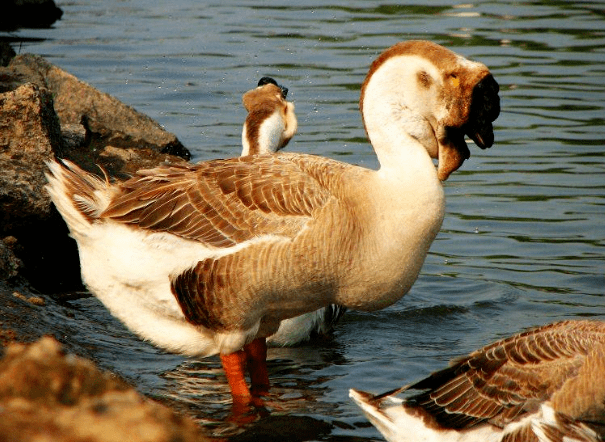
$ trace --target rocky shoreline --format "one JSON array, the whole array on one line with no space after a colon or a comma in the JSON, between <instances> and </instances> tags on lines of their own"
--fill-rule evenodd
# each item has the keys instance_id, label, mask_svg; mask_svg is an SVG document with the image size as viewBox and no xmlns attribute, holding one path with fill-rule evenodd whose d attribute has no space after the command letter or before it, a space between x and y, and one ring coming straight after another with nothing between
<instances>
[{"instance_id":1,"label":"rocky shoreline","mask_svg":"<svg viewBox=\"0 0 605 442\"><path fill-rule=\"evenodd\" d=\"M117 376L97 369L92 362L67 352L59 341L78 354L61 332L63 325L35 319L47 304L82 289L76 244L68 235L67 228L44 189L46 162L54 158L66 158L86 169L100 174L102 168L113 178L122 179L137 170L168 162L177 163L190 160L190 153L175 136L161 128L158 123L109 95L101 92L36 55L26 54L16 56L5 44L1 58L5 61L0 70L0 346L3 356L0 362L0 440L13 441L47 440L58 441L207 441L194 421L140 394Z\"/></svg>"},{"instance_id":2,"label":"rocky shoreline","mask_svg":"<svg viewBox=\"0 0 605 442\"><path fill-rule=\"evenodd\" d=\"M199 427L191 420L175 413L165 406L143 397L122 380L109 373L98 370L90 361L65 353L59 343L52 337L44 337L30 345L13 343L6 347L0 365L0 439L12 442L27 442L35 440L82 442L99 441L174 441L191 442L205 440Z\"/></svg>"},{"instance_id":3,"label":"rocky shoreline","mask_svg":"<svg viewBox=\"0 0 605 442\"><path fill-rule=\"evenodd\" d=\"M123 179L138 170L166 163L181 163L190 160L190 153L175 135L166 131L155 121L113 97L97 90L39 56L28 54L17 55L8 43L15 40L0 37L0 440L8 442L44 441L63 442L96 442L117 441L144 442L187 442L211 440L194 420L152 399L143 396L117 374L99 370L91 360L96 358L94 345L84 345L73 338L72 308L64 302L83 296L76 243L68 235L67 227L44 189L46 162L55 158L67 158L84 169L102 175L101 168L113 179ZM332 424L304 416L269 415L247 426L229 438L232 442L298 440L314 439L331 431ZM0 31L10 31L20 26L49 27L63 12L50 0L8 0L0 19Z\"/></svg>"},{"instance_id":4,"label":"rocky shoreline","mask_svg":"<svg viewBox=\"0 0 605 442\"><path fill-rule=\"evenodd\" d=\"M2 207L0 218L0 278L9 281L23 279L44 293L69 290L79 284L79 273L74 242L67 237L64 224L44 189L46 162L56 157L69 159L87 170L101 174L101 168L112 177L124 178L139 169L151 167L166 162L182 162L190 159L190 153L174 135L162 129L158 123L109 95L101 92L38 56L26 54L14 57L6 67L0 68L0 200Z\"/></svg>"}]
</instances>

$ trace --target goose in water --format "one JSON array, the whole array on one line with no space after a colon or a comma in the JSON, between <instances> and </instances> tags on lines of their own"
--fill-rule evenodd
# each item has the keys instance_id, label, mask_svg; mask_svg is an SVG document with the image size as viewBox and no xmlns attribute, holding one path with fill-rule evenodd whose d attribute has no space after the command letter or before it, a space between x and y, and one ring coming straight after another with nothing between
<instances>
[{"instance_id":1,"label":"goose in water","mask_svg":"<svg viewBox=\"0 0 605 442\"><path fill-rule=\"evenodd\" d=\"M242 100L244 106L248 113L242 132L242 156L258 154L272 154L286 146L297 130L297 121L294 110L294 105L290 102L286 101L288 89L279 85L272 77L261 77L256 88L245 93ZM335 305L332 305L292 318L282 320L277 332L267 338L267 344L275 346L293 346L309 340L313 336L326 336L332 331L333 327L344 313L345 308Z\"/></svg>"},{"instance_id":2,"label":"goose in water","mask_svg":"<svg viewBox=\"0 0 605 442\"><path fill-rule=\"evenodd\" d=\"M564 321L536 328L493 343L454 362L450 366L414 384L377 396L354 390L350 390L351 397L389 442L424 441L451 442L598 442L605 434L605 322L593 321ZM405 399L396 397L399 393L409 393Z\"/></svg>"},{"instance_id":3,"label":"goose in water","mask_svg":"<svg viewBox=\"0 0 605 442\"><path fill-rule=\"evenodd\" d=\"M241 156L274 153L286 146L295 134L298 127L293 103L286 101L288 89L279 85L272 77L262 77L259 81L257 87L245 93L242 98L243 105L248 113L242 131L242 149Z\"/></svg>"},{"instance_id":4,"label":"goose in water","mask_svg":"<svg viewBox=\"0 0 605 442\"><path fill-rule=\"evenodd\" d=\"M234 412L259 403L269 387L266 365L266 337L276 333L281 321L333 304L366 311L384 308L400 299L415 282L431 244L440 229L444 214L444 192L441 183L470 156L465 133L481 148L490 147L494 141L492 122L499 114L498 86L486 66L466 59L441 46L425 41L410 41L394 45L375 59L362 86L360 104L365 129L381 164L377 171L313 155L279 152L275 154L247 156L141 170L128 181L113 183L88 173L69 162L49 162L48 191L78 244L83 281L108 309L136 334L166 350L194 356L219 355L233 396ZM250 388L245 380L245 369L250 372Z\"/></svg>"}]
</instances>

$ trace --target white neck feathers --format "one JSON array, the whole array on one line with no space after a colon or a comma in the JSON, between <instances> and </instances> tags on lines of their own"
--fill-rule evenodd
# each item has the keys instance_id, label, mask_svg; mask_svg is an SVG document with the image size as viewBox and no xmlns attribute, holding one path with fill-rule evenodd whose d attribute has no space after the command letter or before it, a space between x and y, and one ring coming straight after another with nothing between
<instances>
[{"instance_id":1,"label":"white neck feathers","mask_svg":"<svg viewBox=\"0 0 605 442\"><path fill-rule=\"evenodd\" d=\"M431 121L434 117L434 104L431 95L414 86L417 82L417 72L429 70L433 77L438 78L436 69L419 56L395 56L383 62L375 71L371 72L363 87L360 105L367 134L377 154L382 170L396 169L401 173L411 170L423 170L433 172L431 157L437 157L438 147Z\"/></svg>"},{"instance_id":2,"label":"white neck feathers","mask_svg":"<svg viewBox=\"0 0 605 442\"><path fill-rule=\"evenodd\" d=\"M286 129L284 119L279 109L277 109L272 114L267 117L260 123L256 133L252 133L252 125L247 121L245 122L242 133L242 156L257 154L265 154L274 153L282 147L283 135Z\"/></svg>"}]
</instances>

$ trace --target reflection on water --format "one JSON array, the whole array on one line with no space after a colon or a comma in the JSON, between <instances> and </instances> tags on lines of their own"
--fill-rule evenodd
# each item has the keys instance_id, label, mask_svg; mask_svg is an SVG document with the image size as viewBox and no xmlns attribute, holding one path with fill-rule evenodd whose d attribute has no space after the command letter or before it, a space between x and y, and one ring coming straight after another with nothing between
<instances>
[{"instance_id":1,"label":"reflection on water","mask_svg":"<svg viewBox=\"0 0 605 442\"><path fill-rule=\"evenodd\" d=\"M304 347L295 351L287 349L270 349L268 368L272 383L271 394L265 400L266 412L259 411L259 417L295 416L309 413L322 416L328 416L336 412L337 406L323 401L323 397L330 389L329 382L333 377L316 375L317 371L337 362L339 357L336 351L330 359L326 347L309 349ZM170 401L174 408L187 413L211 431L214 436L231 436L243 433L251 428L242 427L229 420L231 398L228 386L218 358L212 358L205 360L196 361L190 360L186 361L174 369L161 375L167 382L161 394L162 399Z\"/></svg>"},{"instance_id":2,"label":"reflection on water","mask_svg":"<svg viewBox=\"0 0 605 442\"><path fill-rule=\"evenodd\" d=\"M443 366L449 359L526 327L569 317L604 317L605 313L605 179L605 111L605 9L602 2L496 1L461 2L444 0L427 6L425 1L404 1L292 2L204 2L185 0L152 3L139 0L58 0L65 14L52 30L21 30L16 34L27 39L20 51L35 52L154 118L180 138L198 160L238 155L244 112L240 97L264 75L272 75L289 88L299 121L299 131L287 149L323 155L372 168L378 164L365 138L357 106L360 85L370 64L380 51L403 38L430 39L487 64L501 86L502 112L495 124L496 143L487 151L471 148L472 156L446 183L447 215L415 287L403 300L383 311L371 313L347 312L331 341L290 349L272 349L269 355L276 396L268 408L271 414L246 428L235 428L227 422L230 397L217 359L191 360L161 352L133 337L93 299L82 299L54 309L49 321L65 329L65 341L74 349L129 378L143 393L169 403L192 416L219 438L234 440L279 438L297 440L382 440L346 396L350 387L379 392L407 383ZM305 434L302 429L318 427L317 431Z\"/></svg>"}]
</instances>

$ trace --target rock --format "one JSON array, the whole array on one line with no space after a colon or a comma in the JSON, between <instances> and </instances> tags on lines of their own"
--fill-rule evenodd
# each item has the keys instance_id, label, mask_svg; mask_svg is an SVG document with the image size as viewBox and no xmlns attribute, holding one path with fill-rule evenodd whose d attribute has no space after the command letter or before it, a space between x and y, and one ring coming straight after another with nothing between
<instances>
[{"instance_id":1,"label":"rock","mask_svg":"<svg viewBox=\"0 0 605 442\"><path fill-rule=\"evenodd\" d=\"M54 110L52 96L47 89L28 82L13 90L0 95L0 237L10 235L13 239L10 251L4 246L4 252L0 254L0 277L16 279L15 270L35 286L59 291L63 281L55 275L63 275L71 281L69 287L79 286L79 272L77 252L72 240L67 237L67 228L54 208L44 187L46 183L45 162L54 158L56 152L62 152L63 143L59 120ZM64 269L65 262L70 264Z\"/></svg>"},{"instance_id":2,"label":"rock","mask_svg":"<svg viewBox=\"0 0 605 442\"><path fill-rule=\"evenodd\" d=\"M23 264L21 260L15 256L13 248L17 245L17 240L15 237L9 236L0 240L0 280L13 280L18 277L19 271Z\"/></svg>"},{"instance_id":3,"label":"rock","mask_svg":"<svg viewBox=\"0 0 605 442\"><path fill-rule=\"evenodd\" d=\"M0 361L0 440L15 442L38 440L51 440L57 442L96 442L128 440L134 442L166 442L175 441L190 442L207 440L192 420L179 415L162 405L139 395L135 390L114 375L98 370L92 362L63 352L61 346L54 338L44 337L32 344L11 344L6 348L4 357Z\"/></svg>"},{"instance_id":4,"label":"rock","mask_svg":"<svg viewBox=\"0 0 605 442\"><path fill-rule=\"evenodd\" d=\"M0 40L0 66L7 66L12 58L14 58L16 55L15 51L12 48L8 42Z\"/></svg>"},{"instance_id":5,"label":"rock","mask_svg":"<svg viewBox=\"0 0 605 442\"><path fill-rule=\"evenodd\" d=\"M10 250L0 245L0 278L14 278L15 269L39 291L54 293L80 289L79 262L75 242L68 237L66 225L52 204L44 188L45 180L46 162L56 157L70 159L85 169L100 174L102 167L109 175L123 179L140 169L153 167L166 162L182 162L189 159L190 153L174 135L164 130L153 120L105 93L99 91L39 57L31 54L25 54L13 58L8 67L0 68L0 238L7 236L17 237L18 245Z\"/></svg>"},{"instance_id":6,"label":"rock","mask_svg":"<svg viewBox=\"0 0 605 442\"><path fill-rule=\"evenodd\" d=\"M52 96L46 89L41 89L34 84L28 83L0 96L0 200L3 209L0 213L0 222L2 233L8 233L22 226L27 226L49 217L51 201L44 190L45 180L43 165L54 157L54 151L61 151L62 142L59 121L54 111Z\"/></svg>"},{"instance_id":7,"label":"rock","mask_svg":"<svg viewBox=\"0 0 605 442\"><path fill-rule=\"evenodd\" d=\"M14 87L16 83L31 82L48 89L54 97L54 108L59 118L61 126L70 130L66 138L73 139L73 133L85 131L87 137L81 140L82 144L74 147L73 143L66 143L66 149L61 155L72 160L87 170L99 173L98 165L102 167L111 175L124 176L142 168L152 167L164 161L190 160L191 154L174 135L166 131L155 121L109 95L99 91L70 74L47 62L41 57L30 54L25 54L14 57L7 69L9 72L5 81L6 87ZM120 148L129 151L123 155L115 154Z\"/></svg>"},{"instance_id":8,"label":"rock","mask_svg":"<svg viewBox=\"0 0 605 442\"><path fill-rule=\"evenodd\" d=\"M54 0L3 0L2 9L2 14L0 14L0 31L11 31L22 27L35 28L44 28L49 27L56 21L61 18L63 11L55 5Z\"/></svg>"},{"instance_id":9,"label":"rock","mask_svg":"<svg viewBox=\"0 0 605 442\"><path fill-rule=\"evenodd\" d=\"M58 321L51 311L56 302L53 298L39 295L36 290L46 293L81 289L77 249L74 241L69 237L66 225L52 204L45 190L45 162L56 157L65 157L90 170L98 171L97 163L115 177L123 177L142 167L152 167L164 162L179 162L189 158L189 153L175 136L165 131L155 122L115 99L94 89L39 57L25 55L14 58L7 68L0 68L0 301L0 343L37 339L42 334L51 333L56 336L71 336L68 321ZM91 362L63 352L59 344L52 338L44 338L32 345L9 344L0 363L0 440L15 442L37 440L97 442L122 440L137 441L206 441L195 422L171 411L162 405L142 397L116 376L98 371ZM68 340L64 343L73 350L75 345ZM86 348L78 347L78 353L86 354Z\"/></svg>"}]
</instances>

